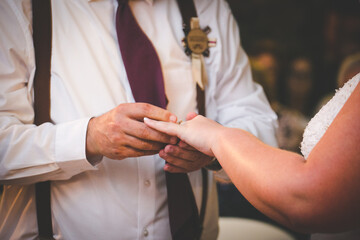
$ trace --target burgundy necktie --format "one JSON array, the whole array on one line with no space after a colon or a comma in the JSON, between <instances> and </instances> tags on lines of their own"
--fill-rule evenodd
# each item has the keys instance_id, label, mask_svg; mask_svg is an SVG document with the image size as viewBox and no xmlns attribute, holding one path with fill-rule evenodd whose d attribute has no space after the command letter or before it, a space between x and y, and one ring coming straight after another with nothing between
<instances>
[{"instance_id":1,"label":"burgundy necktie","mask_svg":"<svg viewBox=\"0 0 360 240\"><path fill-rule=\"evenodd\" d=\"M152 44L137 23L128 4L128 0L118 0L119 4L116 15L116 29L121 53L133 95L136 102L144 102L149 103L166 109L167 102L164 89L164 85L160 62L156 52ZM166 177L168 197L169 216L171 232L174 240L198 239L200 234L200 223L196 203L189 179L187 174L174 174L166 172Z\"/></svg>"}]
</instances>

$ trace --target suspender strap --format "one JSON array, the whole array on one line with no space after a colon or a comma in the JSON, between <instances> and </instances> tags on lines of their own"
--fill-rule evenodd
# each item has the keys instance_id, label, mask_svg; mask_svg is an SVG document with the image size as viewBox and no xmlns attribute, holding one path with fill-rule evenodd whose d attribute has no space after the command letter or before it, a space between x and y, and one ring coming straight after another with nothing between
<instances>
[{"instance_id":1,"label":"suspender strap","mask_svg":"<svg viewBox=\"0 0 360 240\"><path fill-rule=\"evenodd\" d=\"M190 30L190 22L192 17L197 17L197 14L195 6L193 0L177 0L178 5L180 10L183 22L183 28L187 30Z\"/></svg>"},{"instance_id":2,"label":"suspender strap","mask_svg":"<svg viewBox=\"0 0 360 240\"><path fill-rule=\"evenodd\" d=\"M197 105L200 116L201 115L205 116L206 112L205 103L205 94L203 90L198 86L200 85L196 85L197 87Z\"/></svg>"},{"instance_id":3,"label":"suspender strap","mask_svg":"<svg viewBox=\"0 0 360 240\"><path fill-rule=\"evenodd\" d=\"M190 22L192 17L197 17L197 14L194 2L193 0L177 0L178 5L180 10L183 22L183 29L185 33L189 32L190 28ZM202 199L200 213L200 222L201 226L200 233L200 237L203 227L206 209L208 193L208 172L205 168L201 169L202 173L202 180L203 184ZM197 92L197 106L199 114L205 116L206 111L205 104L205 92L196 84Z\"/></svg>"},{"instance_id":4,"label":"suspender strap","mask_svg":"<svg viewBox=\"0 0 360 240\"><path fill-rule=\"evenodd\" d=\"M38 225L39 239L44 240L48 240L53 239L52 221L51 214L51 200L50 195L51 197L50 186L50 181L45 181L47 182L42 182L36 183L35 187L36 191L36 201L37 221Z\"/></svg>"},{"instance_id":5,"label":"suspender strap","mask_svg":"<svg viewBox=\"0 0 360 240\"><path fill-rule=\"evenodd\" d=\"M42 0L32 0L33 14L33 37L35 54L36 70L34 80L34 90L36 94L34 96L35 120L35 124L39 125L43 123L51 121L50 116L50 80L51 58L51 41L52 37L51 12L51 2Z\"/></svg>"},{"instance_id":6,"label":"suspender strap","mask_svg":"<svg viewBox=\"0 0 360 240\"><path fill-rule=\"evenodd\" d=\"M204 168L201 169L202 173L202 180L203 184L202 195L202 199L200 212L200 216L199 217L201 226L200 233L200 237L202 232L204 223L205 214L207 202L208 192L208 170Z\"/></svg>"},{"instance_id":7,"label":"suspender strap","mask_svg":"<svg viewBox=\"0 0 360 240\"><path fill-rule=\"evenodd\" d=\"M51 4L50 0L46 1L42 0L32 0L33 22L33 36L35 56L36 68L34 79L34 103L35 119L34 121L36 125L51 121L50 116L50 79L51 57L52 22L51 19ZM35 186L37 218L39 237L41 239L53 239L52 222L51 214L50 181L37 183Z\"/></svg>"}]
</instances>

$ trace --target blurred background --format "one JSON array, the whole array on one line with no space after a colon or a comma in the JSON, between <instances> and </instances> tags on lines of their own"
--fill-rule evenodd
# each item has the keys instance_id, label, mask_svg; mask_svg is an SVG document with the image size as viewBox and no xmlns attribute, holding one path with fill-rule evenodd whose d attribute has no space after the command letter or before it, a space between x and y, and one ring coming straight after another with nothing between
<instances>
[{"instance_id":1,"label":"blurred background","mask_svg":"<svg viewBox=\"0 0 360 240\"><path fill-rule=\"evenodd\" d=\"M320 98L335 89L337 72L342 61L349 55L360 51L360 4L358 0L273 0L228 0L239 26L242 44L251 59L255 60L265 53L269 54L273 59L263 59L264 68L269 68L269 74L281 83L287 79L293 59L303 57L309 61L312 74L312 89L316 90L310 101L303 110L307 114L311 114L312 108ZM283 98L285 92L278 92Z\"/></svg>"},{"instance_id":2,"label":"blurred background","mask_svg":"<svg viewBox=\"0 0 360 240\"><path fill-rule=\"evenodd\" d=\"M300 145L303 132L308 122L324 103L328 101L330 96L350 78L360 71L360 0L234 0L227 0L239 25L242 45L249 57L254 79L263 86L269 100L279 119L279 128L277 134L280 148L300 153ZM253 208L241 195L232 184L218 183L220 215L254 219L276 224ZM307 236L291 232L298 239L306 239Z\"/></svg>"}]
</instances>

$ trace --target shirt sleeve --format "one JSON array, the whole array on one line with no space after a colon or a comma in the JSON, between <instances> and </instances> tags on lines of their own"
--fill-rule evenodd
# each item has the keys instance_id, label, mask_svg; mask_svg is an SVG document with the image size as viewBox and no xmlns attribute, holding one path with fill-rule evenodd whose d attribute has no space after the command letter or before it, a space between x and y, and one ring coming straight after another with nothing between
<instances>
[{"instance_id":1,"label":"shirt sleeve","mask_svg":"<svg viewBox=\"0 0 360 240\"><path fill-rule=\"evenodd\" d=\"M216 13L207 15L199 15L206 19L200 19L201 22L210 22L212 30L209 35L210 38L216 38L217 42L215 47L210 49L210 57L205 58L209 80L209 85L206 93L207 97L207 116L228 127L240 128L250 132L264 142L273 146L277 146L275 134L277 126L277 116L271 108L267 99L261 86L257 84L253 81L248 58L241 45L239 30L236 22L227 3L223 0L213 1L213 4L218 4L212 9L216 9Z\"/></svg>"},{"instance_id":2,"label":"shirt sleeve","mask_svg":"<svg viewBox=\"0 0 360 240\"><path fill-rule=\"evenodd\" d=\"M81 119L70 122L55 125L51 123L45 123L39 126L33 124L34 117L32 89L32 85L35 68L33 48L31 20L29 17L31 0L25 4L20 1L9 1L0 1L0 110L0 184L29 184L41 181L67 179L83 171L96 169L87 161L85 151L87 126L89 119Z\"/></svg>"}]
</instances>

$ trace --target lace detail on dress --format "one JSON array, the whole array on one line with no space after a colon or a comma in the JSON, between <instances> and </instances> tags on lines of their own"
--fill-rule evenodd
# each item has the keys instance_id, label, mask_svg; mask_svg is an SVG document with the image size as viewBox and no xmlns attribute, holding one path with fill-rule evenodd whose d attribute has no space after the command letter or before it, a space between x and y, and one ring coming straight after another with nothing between
<instances>
[{"instance_id":1,"label":"lace detail on dress","mask_svg":"<svg viewBox=\"0 0 360 240\"><path fill-rule=\"evenodd\" d=\"M309 154L324 134L328 128L351 94L358 84L360 80L360 73L359 73L346 83L345 83L343 87L336 91L334 96L327 104L323 106L317 114L311 119L306 128L303 135L303 139L301 145L301 151L306 160Z\"/></svg>"}]
</instances>

